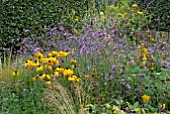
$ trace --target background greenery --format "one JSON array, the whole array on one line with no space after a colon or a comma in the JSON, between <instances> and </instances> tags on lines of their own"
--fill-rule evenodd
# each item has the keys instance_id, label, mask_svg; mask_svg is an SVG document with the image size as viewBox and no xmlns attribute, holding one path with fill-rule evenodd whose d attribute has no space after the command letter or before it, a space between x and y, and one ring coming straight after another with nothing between
<instances>
[{"instance_id":1,"label":"background greenery","mask_svg":"<svg viewBox=\"0 0 170 114\"><path fill-rule=\"evenodd\" d=\"M1 54L5 51L11 49L12 47L14 51L19 49L20 47L20 43L24 37L30 36L29 32L31 32L32 34L33 32L35 36L42 36L46 31L47 30L43 28L49 28L53 27L57 25L57 23L64 22L67 29L70 30L78 24L78 21L85 17L89 9L91 1L89 0L71 1L73 0L49 0L51 1L45 0L38 0L34 1L30 0L13 0L5 1L7 0L0 2L0 12L1 10L0 17L0 46L1 44L0 50ZM24 30L30 30L27 32Z\"/></svg>"},{"instance_id":2,"label":"background greenery","mask_svg":"<svg viewBox=\"0 0 170 114\"><path fill-rule=\"evenodd\" d=\"M149 21L150 19L150 24L149 22L148 27L150 30L163 31L168 31L166 32L170 31L170 6L169 8L170 4L170 0L133 0L138 3L138 6L139 4L141 8L147 10L148 12L149 17L150 15Z\"/></svg>"}]
</instances>

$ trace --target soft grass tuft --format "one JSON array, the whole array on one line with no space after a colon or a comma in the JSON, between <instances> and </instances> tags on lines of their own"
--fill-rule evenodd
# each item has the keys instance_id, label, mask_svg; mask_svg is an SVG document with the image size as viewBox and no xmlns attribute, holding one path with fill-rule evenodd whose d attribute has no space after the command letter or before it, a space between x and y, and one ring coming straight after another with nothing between
<instances>
[{"instance_id":1,"label":"soft grass tuft","mask_svg":"<svg viewBox=\"0 0 170 114\"><path fill-rule=\"evenodd\" d=\"M45 89L45 98L44 98L47 102L45 107L48 107L51 111L51 113L60 114L85 114L85 112L83 110L86 104L85 102L85 104L81 101L83 101L82 97L83 97L80 89L82 89L81 87L77 85L76 84L75 89L74 91L76 96L78 100L74 99L73 98L72 94L68 91L67 91L65 87L64 87L58 83L57 83L53 86L55 89L56 90L50 89ZM77 104L79 104L79 109L77 109Z\"/></svg>"}]
</instances>

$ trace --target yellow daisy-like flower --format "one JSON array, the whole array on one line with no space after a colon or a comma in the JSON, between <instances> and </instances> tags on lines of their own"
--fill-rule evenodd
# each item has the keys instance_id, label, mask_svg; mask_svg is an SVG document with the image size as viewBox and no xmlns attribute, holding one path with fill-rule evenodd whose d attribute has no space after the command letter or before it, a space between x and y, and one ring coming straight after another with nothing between
<instances>
[{"instance_id":1,"label":"yellow daisy-like flower","mask_svg":"<svg viewBox=\"0 0 170 114\"><path fill-rule=\"evenodd\" d=\"M142 98L145 103L149 102L150 98L151 97L145 94L142 96Z\"/></svg>"},{"instance_id":2,"label":"yellow daisy-like flower","mask_svg":"<svg viewBox=\"0 0 170 114\"><path fill-rule=\"evenodd\" d=\"M51 81L47 81L46 83L45 81L45 85L51 85Z\"/></svg>"},{"instance_id":3,"label":"yellow daisy-like flower","mask_svg":"<svg viewBox=\"0 0 170 114\"><path fill-rule=\"evenodd\" d=\"M76 11L74 10L72 12L75 16Z\"/></svg>"},{"instance_id":4,"label":"yellow daisy-like flower","mask_svg":"<svg viewBox=\"0 0 170 114\"><path fill-rule=\"evenodd\" d=\"M87 78L89 77L89 74L85 74L84 77Z\"/></svg>"},{"instance_id":5,"label":"yellow daisy-like flower","mask_svg":"<svg viewBox=\"0 0 170 114\"><path fill-rule=\"evenodd\" d=\"M77 63L77 61L73 59L71 59L70 62L73 63Z\"/></svg>"},{"instance_id":6,"label":"yellow daisy-like flower","mask_svg":"<svg viewBox=\"0 0 170 114\"><path fill-rule=\"evenodd\" d=\"M49 81L51 79L50 75L46 75L46 77Z\"/></svg>"},{"instance_id":7,"label":"yellow daisy-like flower","mask_svg":"<svg viewBox=\"0 0 170 114\"><path fill-rule=\"evenodd\" d=\"M79 20L79 17L77 16L76 15L74 20L77 21Z\"/></svg>"},{"instance_id":8,"label":"yellow daisy-like flower","mask_svg":"<svg viewBox=\"0 0 170 114\"><path fill-rule=\"evenodd\" d=\"M57 56L61 58L69 55L69 52L66 52L60 51Z\"/></svg>"},{"instance_id":9,"label":"yellow daisy-like flower","mask_svg":"<svg viewBox=\"0 0 170 114\"><path fill-rule=\"evenodd\" d=\"M52 70L52 66L50 65L45 65L45 68L49 70Z\"/></svg>"},{"instance_id":10,"label":"yellow daisy-like flower","mask_svg":"<svg viewBox=\"0 0 170 114\"><path fill-rule=\"evenodd\" d=\"M39 71L41 71L43 70L43 66L38 66L36 69L37 73Z\"/></svg>"},{"instance_id":11,"label":"yellow daisy-like flower","mask_svg":"<svg viewBox=\"0 0 170 114\"><path fill-rule=\"evenodd\" d=\"M143 61L142 64L142 66L145 66L146 65L146 61Z\"/></svg>"},{"instance_id":12,"label":"yellow daisy-like flower","mask_svg":"<svg viewBox=\"0 0 170 114\"><path fill-rule=\"evenodd\" d=\"M45 73L43 73L42 76L43 80L45 78L47 74Z\"/></svg>"},{"instance_id":13,"label":"yellow daisy-like flower","mask_svg":"<svg viewBox=\"0 0 170 114\"><path fill-rule=\"evenodd\" d=\"M57 67L56 70L57 71L62 74L63 74L65 69L60 67Z\"/></svg>"},{"instance_id":14,"label":"yellow daisy-like flower","mask_svg":"<svg viewBox=\"0 0 170 114\"><path fill-rule=\"evenodd\" d=\"M46 60L47 64L52 65L53 65L54 58L53 60L52 56L51 58L47 58L47 62Z\"/></svg>"},{"instance_id":15,"label":"yellow daisy-like flower","mask_svg":"<svg viewBox=\"0 0 170 114\"><path fill-rule=\"evenodd\" d=\"M75 21L78 21L78 19L75 19Z\"/></svg>"},{"instance_id":16,"label":"yellow daisy-like flower","mask_svg":"<svg viewBox=\"0 0 170 114\"><path fill-rule=\"evenodd\" d=\"M137 14L143 15L145 13L138 11Z\"/></svg>"},{"instance_id":17,"label":"yellow daisy-like flower","mask_svg":"<svg viewBox=\"0 0 170 114\"><path fill-rule=\"evenodd\" d=\"M52 53L47 53L49 54L46 56L51 57L53 56Z\"/></svg>"},{"instance_id":18,"label":"yellow daisy-like flower","mask_svg":"<svg viewBox=\"0 0 170 114\"><path fill-rule=\"evenodd\" d=\"M65 69L63 73L64 76L68 76L73 75L73 70L69 69Z\"/></svg>"},{"instance_id":19,"label":"yellow daisy-like flower","mask_svg":"<svg viewBox=\"0 0 170 114\"><path fill-rule=\"evenodd\" d=\"M167 105L163 103L160 107L162 111L163 110L164 110L166 106Z\"/></svg>"},{"instance_id":20,"label":"yellow daisy-like flower","mask_svg":"<svg viewBox=\"0 0 170 114\"><path fill-rule=\"evenodd\" d=\"M72 75L68 77L68 81L73 81L80 82L82 80L75 75Z\"/></svg>"},{"instance_id":21,"label":"yellow daisy-like flower","mask_svg":"<svg viewBox=\"0 0 170 114\"><path fill-rule=\"evenodd\" d=\"M15 71L11 74L14 76L16 76L20 74L19 72Z\"/></svg>"},{"instance_id":22,"label":"yellow daisy-like flower","mask_svg":"<svg viewBox=\"0 0 170 114\"><path fill-rule=\"evenodd\" d=\"M33 77L32 80L34 83L37 79L37 77Z\"/></svg>"},{"instance_id":23,"label":"yellow daisy-like flower","mask_svg":"<svg viewBox=\"0 0 170 114\"><path fill-rule=\"evenodd\" d=\"M76 67L73 65L71 65L71 69L74 69Z\"/></svg>"},{"instance_id":24,"label":"yellow daisy-like flower","mask_svg":"<svg viewBox=\"0 0 170 114\"><path fill-rule=\"evenodd\" d=\"M147 59L147 57L145 56L141 59L144 61L148 60Z\"/></svg>"},{"instance_id":25,"label":"yellow daisy-like flower","mask_svg":"<svg viewBox=\"0 0 170 114\"><path fill-rule=\"evenodd\" d=\"M53 51L49 53L48 54L49 57L53 57L57 56L58 52L57 51Z\"/></svg>"},{"instance_id":26,"label":"yellow daisy-like flower","mask_svg":"<svg viewBox=\"0 0 170 114\"><path fill-rule=\"evenodd\" d=\"M55 71L52 75L51 73L51 76L56 77L58 77L59 76L59 72Z\"/></svg>"},{"instance_id":27,"label":"yellow daisy-like flower","mask_svg":"<svg viewBox=\"0 0 170 114\"><path fill-rule=\"evenodd\" d=\"M37 64L38 63L36 63L31 60L27 60L24 64L25 67L28 68L35 68Z\"/></svg>"},{"instance_id":28,"label":"yellow daisy-like flower","mask_svg":"<svg viewBox=\"0 0 170 114\"><path fill-rule=\"evenodd\" d=\"M78 76L72 75L68 77L68 81L76 81L77 77Z\"/></svg>"},{"instance_id":29,"label":"yellow daisy-like flower","mask_svg":"<svg viewBox=\"0 0 170 114\"><path fill-rule=\"evenodd\" d=\"M144 55L147 55L148 54L148 50L146 48L142 48L142 51Z\"/></svg>"},{"instance_id":30,"label":"yellow daisy-like flower","mask_svg":"<svg viewBox=\"0 0 170 114\"><path fill-rule=\"evenodd\" d=\"M45 78L43 76L39 76L39 79L42 80Z\"/></svg>"},{"instance_id":31,"label":"yellow daisy-like flower","mask_svg":"<svg viewBox=\"0 0 170 114\"><path fill-rule=\"evenodd\" d=\"M76 78L76 82L80 82L82 80L80 78Z\"/></svg>"},{"instance_id":32,"label":"yellow daisy-like flower","mask_svg":"<svg viewBox=\"0 0 170 114\"><path fill-rule=\"evenodd\" d=\"M138 5L137 4L133 4L132 7L138 7Z\"/></svg>"},{"instance_id":33,"label":"yellow daisy-like flower","mask_svg":"<svg viewBox=\"0 0 170 114\"><path fill-rule=\"evenodd\" d=\"M71 76L69 76L68 79L68 81L75 81L76 80L75 77Z\"/></svg>"},{"instance_id":34,"label":"yellow daisy-like flower","mask_svg":"<svg viewBox=\"0 0 170 114\"><path fill-rule=\"evenodd\" d=\"M33 62L33 67L36 67L40 65L39 61L37 60L35 60L34 64Z\"/></svg>"},{"instance_id":35,"label":"yellow daisy-like flower","mask_svg":"<svg viewBox=\"0 0 170 114\"><path fill-rule=\"evenodd\" d=\"M44 57L42 53L41 52L37 52L36 51L35 56L39 58L37 59L42 59Z\"/></svg>"},{"instance_id":36,"label":"yellow daisy-like flower","mask_svg":"<svg viewBox=\"0 0 170 114\"><path fill-rule=\"evenodd\" d=\"M149 69L153 71L154 69L154 67L152 67Z\"/></svg>"}]
</instances>

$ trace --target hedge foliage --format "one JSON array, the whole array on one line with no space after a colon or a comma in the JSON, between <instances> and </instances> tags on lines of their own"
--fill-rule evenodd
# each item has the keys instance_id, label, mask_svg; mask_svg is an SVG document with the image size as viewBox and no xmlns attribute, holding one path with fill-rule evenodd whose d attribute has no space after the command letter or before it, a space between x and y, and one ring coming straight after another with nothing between
<instances>
[{"instance_id":1,"label":"hedge foliage","mask_svg":"<svg viewBox=\"0 0 170 114\"><path fill-rule=\"evenodd\" d=\"M145 10L148 12L148 21L151 23L148 23L146 27L142 28L145 30L148 29L152 31L166 31L166 32L170 31L170 6L169 8L170 4L170 0L124 0L131 3L129 4L131 4L135 3L139 5L142 11ZM116 5L122 0L95 0L96 2L95 4L97 9L99 9L103 11L105 11L105 9L108 4L110 5L112 4Z\"/></svg>"},{"instance_id":2,"label":"hedge foliage","mask_svg":"<svg viewBox=\"0 0 170 114\"><path fill-rule=\"evenodd\" d=\"M89 10L89 5L90 7L91 0L75 0L74 2L71 0L34 0L5 0L0 2L0 12L1 10L0 17L0 51L3 52L4 50L8 50L14 47L14 50L18 50L17 49L20 45L21 40L25 37L29 36L30 34L29 33L39 36L46 32L44 28L48 28L53 27L57 25L57 23L64 22L67 29L71 29L72 28L76 25L79 20L83 19ZM77 18L76 22L75 18Z\"/></svg>"},{"instance_id":3,"label":"hedge foliage","mask_svg":"<svg viewBox=\"0 0 170 114\"><path fill-rule=\"evenodd\" d=\"M170 31L170 6L169 8L170 4L170 0L133 0L139 4L137 5L140 5L142 9L144 9L148 11L148 15L150 16L149 21L150 19L150 24L148 26L150 30L163 31L168 31L166 32Z\"/></svg>"}]
</instances>

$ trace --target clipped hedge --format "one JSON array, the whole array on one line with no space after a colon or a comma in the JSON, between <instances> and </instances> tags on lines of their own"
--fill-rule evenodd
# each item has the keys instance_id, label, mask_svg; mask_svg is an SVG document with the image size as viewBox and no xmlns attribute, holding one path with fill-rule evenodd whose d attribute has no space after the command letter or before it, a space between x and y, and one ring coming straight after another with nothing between
<instances>
[{"instance_id":1,"label":"clipped hedge","mask_svg":"<svg viewBox=\"0 0 170 114\"><path fill-rule=\"evenodd\" d=\"M48 28L56 26L58 22L64 22L67 29L70 29L76 26L77 22L85 17L86 14L89 9L89 5L90 1L88 0L81 0L77 1L67 0L34 0L5 0L0 3L0 12L1 10L0 17L0 51L1 57L3 53L4 55L4 51L12 48L16 51L20 47L20 43L24 37L30 36L32 34L39 36L43 35L46 31L47 30L43 28ZM75 22L75 17L78 18Z\"/></svg>"},{"instance_id":2,"label":"clipped hedge","mask_svg":"<svg viewBox=\"0 0 170 114\"><path fill-rule=\"evenodd\" d=\"M169 32L170 30L170 6L169 8L170 4L170 0L151 0L153 1L149 0L133 0L139 4L142 9L146 9L149 13L147 14L151 17L149 18L150 22L148 25L148 28L152 30L160 31L164 31Z\"/></svg>"}]
</instances>

